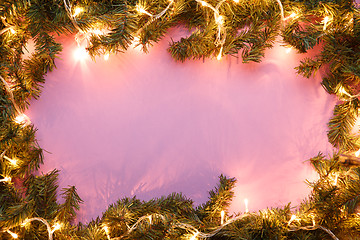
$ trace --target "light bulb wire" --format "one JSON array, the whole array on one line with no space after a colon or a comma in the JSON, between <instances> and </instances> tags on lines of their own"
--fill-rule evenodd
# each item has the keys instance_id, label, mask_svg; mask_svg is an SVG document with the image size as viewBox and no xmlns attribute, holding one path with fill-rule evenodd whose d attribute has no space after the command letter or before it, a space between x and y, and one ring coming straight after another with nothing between
<instances>
[{"instance_id":1,"label":"light bulb wire","mask_svg":"<svg viewBox=\"0 0 360 240\"><path fill-rule=\"evenodd\" d=\"M71 21L73 25L79 32L83 32L77 23L76 19L75 18L71 13L71 9L72 7L70 3L69 4L68 0L63 0L66 12L67 12L67 14Z\"/></svg>"},{"instance_id":2,"label":"light bulb wire","mask_svg":"<svg viewBox=\"0 0 360 240\"><path fill-rule=\"evenodd\" d=\"M143 11L142 12L147 15L150 16L151 19L147 22L136 32L136 36L139 36L140 32L145 28L155 21L156 20L162 17L170 8L174 3L174 1L172 0L170 0L170 2L165 9L164 9L159 13L155 15L152 14L143 9Z\"/></svg>"}]
</instances>

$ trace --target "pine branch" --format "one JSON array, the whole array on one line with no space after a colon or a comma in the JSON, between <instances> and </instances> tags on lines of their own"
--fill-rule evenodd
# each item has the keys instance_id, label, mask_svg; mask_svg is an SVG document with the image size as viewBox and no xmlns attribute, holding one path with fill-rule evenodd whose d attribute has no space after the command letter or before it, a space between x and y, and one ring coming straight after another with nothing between
<instances>
[{"instance_id":1,"label":"pine branch","mask_svg":"<svg viewBox=\"0 0 360 240\"><path fill-rule=\"evenodd\" d=\"M58 185L57 181L58 175L59 170L54 170L42 176L36 176L30 175L23 184L26 188L26 194L29 200L34 202L34 211L37 216L47 219L54 219L57 213L58 208L58 204L56 203L57 197L57 191Z\"/></svg>"},{"instance_id":2,"label":"pine branch","mask_svg":"<svg viewBox=\"0 0 360 240\"><path fill-rule=\"evenodd\" d=\"M227 211L228 208L234 196L233 188L235 187L236 179L234 178L228 178L224 175L219 175L219 185L209 192L209 200L205 203L196 208L196 212L200 219L205 222L213 222L218 224L220 219L220 215L221 211Z\"/></svg>"},{"instance_id":3,"label":"pine branch","mask_svg":"<svg viewBox=\"0 0 360 240\"><path fill-rule=\"evenodd\" d=\"M57 219L61 222L72 222L76 216L76 210L80 210L80 205L83 201L79 196L76 191L76 190L75 186L70 186L67 188L63 188L61 194L65 200L65 202L58 207L56 218Z\"/></svg>"},{"instance_id":4,"label":"pine branch","mask_svg":"<svg viewBox=\"0 0 360 240\"><path fill-rule=\"evenodd\" d=\"M336 105L334 111L333 116L329 122L328 125L329 128L328 135L329 142L334 146L346 151L358 149L359 147L356 142L357 138L350 135L351 129L355 123L357 115L357 109L356 105L353 101L349 101L344 103Z\"/></svg>"}]
</instances>

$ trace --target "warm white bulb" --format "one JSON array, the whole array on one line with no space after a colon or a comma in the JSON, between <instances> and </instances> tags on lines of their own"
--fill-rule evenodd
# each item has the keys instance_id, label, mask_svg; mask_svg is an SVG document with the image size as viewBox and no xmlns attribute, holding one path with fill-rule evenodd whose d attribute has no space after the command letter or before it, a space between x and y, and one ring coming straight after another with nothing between
<instances>
[{"instance_id":1,"label":"warm white bulb","mask_svg":"<svg viewBox=\"0 0 360 240\"><path fill-rule=\"evenodd\" d=\"M351 97L351 95L347 92L343 86L340 86L338 92L340 93Z\"/></svg>"},{"instance_id":2,"label":"warm white bulb","mask_svg":"<svg viewBox=\"0 0 360 240\"><path fill-rule=\"evenodd\" d=\"M327 16L325 16L323 22L324 20L324 24L325 24L329 21L329 17Z\"/></svg>"},{"instance_id":3,"label":"warm white bulb","mask_svg":"<svg viewBox=\"0 0 360 240\"><path fill-rule=\"evenodd\" d=\"M26 124L28 122L29 118L24 114L20 114L16 116L14 120L16 123L21 124Z\"/></svg>"},{"instance_id":4,"label":"warm white bulb","mask_svg":"<svg viewBox=\"0 0 360 240\"><path fill-rule=\"evenodd\" d=\"M239 3L239 0L232 0L236 3Z\"/></svg>"},{"instance_id":5,"label":"warm white bulb","mask_svg":"<svg viewBox=\"0 0 360 240\"><path fill-rule=\"evenodd\" d=\"M21 226L26 227L28 223L29 224L30 223L29 219L25 219L25 220L21 225Z\"/></svg>"},{"instance_id":6,"label":"warm white bulb","mask_svg":"<svg viewBox=\"0 0 360 240\"><path fill-rule=\"evenodd\" d=\"M290 47L288 48L286 48L286 53L289 54L291 52L292 48Z\"/></svg>"},{"instance_id":7,"label":"warm white bulb","mask_svg":"<svg viewBox=\"0 0 360 240\"><path fill-rule=\"evenodd\" d=\"M100 30L98 29L94 29L90 31L92 33L96 35L101 35L104 33Z\"/></svg>"},{"instance_id":8,"label":"warm white bulb","mask_svg":"<svg viewBox=\"0 0 360 240\"><path fill-rule=\"evenodd\" d=\"M147 14L146 10L141 6L140 5L136 5L138 6L136 7L138 12L140 13Z\"/></svg>"},{"instance_id":9,"label":"warm white bulb","mask_svg":"<svg viewBox=\"0 0 360 240\"><path fill-rule=\"evenodd\" d=\"M359 157L360 153L360 148L359 150L355 152L355 156L358 157Z\"/></svg>"},{"instance_id":10,"label":"warm white bulb","mask_svg":"<svg viewBox=\"0 0 360 240\"><path fill-rule=\"evenodd\" d=\"M76 17L77 16L85 10L81 7L76 7L74 11L73 17Z\"/></svg>"},{"instance_id":11,"label":"warm white bulb","mask_svg":"<svg viewBox=\"0 0 360 240\"><path fill-rule=\"evenodd\" d=\"M225 216L225 212L223 209L220 214L221 216L221 225L225 224L224 223Z\"/></svg>"},{"instance_id":12,"label":"warm white bulb","mask_svg":"<svg viewBox=\"0 0 360 240\"><path fill-rule=\"evenodd\" d=\"M7 233L11 235L15 240L16 238L17 240L18 236L17 234L12 232L9 230L7 230Z\"/></svg>"},{"instance_id":13,"label":"warm white bulb","mask_svg":"<svg viewBox=\"0 0 360 240\"><path fill-rule=\"evenodd\" d=\"M108 53L107 52L104 56L104 60L106 61L110 59L109 58L110 54Z\"/></svg>"},{"instance_id":14,"label":"warm white bulb","mask_svg":"<svg viewBox=\"0 0 360 240\"><path fill-rule=\"evenodd\" d=\"M17 160L15 159L10 159L9 161L12 165L17 166Z\"/></svg>"},{"instance_id":15,"label":"warm white bulb","mask_svg":"<svg viewBox=\"0 0 360 240\"><path fill-rule=\"evenodd\" d=\"M218 25L222 25L223 23L223 18L224 20L223 16L219 15L218 18L217 16L215 20Z\"/></svg>"},{"instance_id":16,"label":"warm white bulb","mask_svg":"<svg viewBox=\"0 0 360 240\"><path fill-rule=\"evenodd\" d=\"M9 29L12 34L15 34L16 32L12 26L10 29Z\"/></svg>"},{"instance_id":17,"label":"warm white bulb","mask_svg":"<svg viewBox=\"0 0 360 240\"><path fill-rule=\"evenodd\" d=\"M199 232L197 232L194 234L193 235L190 239L191 240L196 240L198 235L199 235Z\"/></svg>"},{"instance_id":18,"label":"warm white bulb","mask_svg":"<svg viewBox=\"0 0 360 240\"><path fill-rule=\"evenodd\" d=\"M248 213L249 212L248 205L248 200L246 197L244 200L245 208L245 212Z\"/></svg>"},{"instance_id":19,"label":"warm white bulb","mask_svg":"<svg viewBox=\"0 0 360 240\"><path fill-rule=\"evenodd\" d=\"M104 226L103 228L107 235L108 233L109 235L109 230L108 226Z\"/></svg>"},{"instance_id":20,"label":"warm white bulb","mask_svg":"<svg viewBox=\"0 0 360 240\"><path fill-rule=\"evenodd\" d=\"M295 18L297 15L294 11L290 16L290 18Z\"/></svg>"},{"instance_id":21,"label":"warm white bulb","mask_svg":"<svg viewBox=\"0 0 360 240\"><path fill-rule=\"evenodd\" d=\"M3 158L4 158L10 162L13 166L17 166L17 159L13 158L15 159L12 159L6 156L3 156Z\"/></svg>"},{"instance_id":22,"label":"warm white bulb","mask_svg":"<svg viewBox=\"0 0 360 240\"><path fill-rule=\"evenodd\" d=\"M326 30L328 22L329 22L330 18L327 16L325 16L323 20L323 25L324 23L323 30Z\"/></svg>"},{"instance_id":23,"label":"warm white bulb","mask_svg":"<svg viewBox=\"0 0 360 240\"><path fill-rule=\"evenodd\" d=\"M296 218L296 215L292 215L288 223L289 226L294 220L296 220L297 216Z\"/></svg>"},{"instance_id":24,"label":"warm white bulb","mask_svg":"<svg viewBox=\"0 0 360 240\"><path fill-rule=\"evenodd\" d=\"M4 178L0 181L6 182L10 182L11 181L11 177L6 177Z\"/></svg>"},{"instance_id":25,"label":"warm white bulb","mask_svg":"<svg viewBox=\"0 0 360 240\"><path fill-rule=\"evenodd\" d=\"M88 56L88 54L85 48L81 47L78 47L74 52L74 58L79 61L84 61Z\"/></svg>"},{"instance_id":26,"label":"warm white bulb","mask_svg":"<svg viewBox=\"0 0 360 240\"><path fill-rule=\"evenodd\" d=\"M58 223L54 224L52 231L54 232L55 231L59 230L61 228L61 224L57 222Z\"/></svg>"},{"instance_id":27,"label":"warm white bulb","mask_svg":"<svg viewBox=\"0 0 360 240\"><path fill-rule=\"evenodd\" d=\"M207 3L204 1L200 1L202 5L203 6L207 6Z\"/></svg>"}]
</instances>

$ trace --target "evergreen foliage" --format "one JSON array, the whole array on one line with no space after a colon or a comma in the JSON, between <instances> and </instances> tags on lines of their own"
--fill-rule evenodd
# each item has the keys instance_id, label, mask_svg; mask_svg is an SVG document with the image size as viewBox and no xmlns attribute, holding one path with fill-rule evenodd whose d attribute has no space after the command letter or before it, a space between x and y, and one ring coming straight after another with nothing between
<instances>
[{"instance_id":1,"label":"evergreen foliage","mask_svg":"<svg viewBox=\"0 0 360 240\"><path fill-rule=\"evenodd\" d=\"M226 0L73 0L1 0L0 5L0 214L0 239L13 239L16 233L20 239L197 239L339 239L360 239L360 166L342 166L339 156L359 149L359 136L350 133L358 115L360 88L360 13L352 0ZM58 202L58 171L54 170L46 174L34 175L43 162L43 151L36 141L36 130L30 122L18 118L29 105L29 100L39 98L45 80L44 76L55 68L55 61L62 49L61 44L56 41L56 36L64 34L76 34L78 41L86 40L88 53L94 58L99 55L126 51L135 41L146 53L151 45L161 40L169 29L178 26L186 26L190 35L169 43L168 51L176 61L227 56L241 57L243 62L260 62L265 55L265 50L272 47L276 40L303 53L319 45L321 51L316 57L304 59L297 68L298 73L308 78L318 71L326 72L321 84L328 93L336 95L339 100L329 124L328 141L340 151L328 159L321 154L309 160L320 177L316 182L307 182L313 191L296 210L290 204L280 208L263 210L259 212L230 215L227 211L234 195L235 179L220 175L219 185L209 192L209 201L195 208L192 201L181 194L175 194L148 201L142 201L136 198L124 198L113 204L98 218L86 225L72 223L82 201L74 186L62 189L63 204ZM35 43L35 52L26 57L25 53L29 40ZM226 220L222 225L220 215L224 210ZM76 12L76 7L82 7L82 12ZM101 29L102 33L95 33L93 29Z\"/></svg>"}]
</instances>

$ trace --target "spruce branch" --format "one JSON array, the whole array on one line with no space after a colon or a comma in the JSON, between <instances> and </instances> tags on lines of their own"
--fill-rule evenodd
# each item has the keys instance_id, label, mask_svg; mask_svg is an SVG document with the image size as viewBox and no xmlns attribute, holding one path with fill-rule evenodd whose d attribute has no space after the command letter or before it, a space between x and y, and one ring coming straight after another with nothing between
<instances>
[{"instance_id":1,"label":"spruce branch","mask_svg":"<svg viewBox=\"0 0 360 240\"><path fill-rule=\"evenodd\" d=\"M219 177L219 185L209 192L209 200L205 203L196 208L196 212L199 217L202 221L211 223L213 222L218 223L220 219L219 217L222 210L226 212L234 196L233 188L235 187L236 179L234 178L229 178L221 174Z\"/></svg>"},{"instance_id":2,"label":"spruce branch","mask_svg":"<svg viewBox=\"0 0 360 240\"><path fill-rule=\"evenodd\" d=\"M357 115L358 115L357 110L356 103L352 101L349 101L344 103L336 105L334 109L333 116L330 120L328 124L329 129L328 133L328 137L329 141L333 146L337 147L342 150L348 151L360 148L356 142L357 138L351 135L350 134L351 129L355 123Z\"/></svg>"},{"instance_id":3,"label":"spruce branch","mask_svg":"<svg viewBox=\"0 0 360 240\"><path fill-rule=\"evenodd\" d=\"M83 201L79 196L77 193L75 186L70 186L67 188L63 188L61 194L65 200L65 202L58 207L56 218L57 219L61 222L69 222L73 221L76 216L76 210L80 210L80 205Z\"/></svg>"},{"instance_id":4,"label":"spruce branch","mask_svg":"<svg viewBox=\"0 0 360 240\"><path fill-rule=\"evenodd\" d=\"M31 175L28 177L24 183L24 185L26 188L26 194L29 200L34 202L34 211L37 216L42 217L46 219L54 219L57 213L58 207L57 201L58 175L59 170L54 170L41 176L37 176Z\"/></svg>"}]
</instances>

